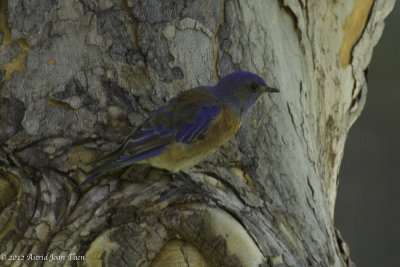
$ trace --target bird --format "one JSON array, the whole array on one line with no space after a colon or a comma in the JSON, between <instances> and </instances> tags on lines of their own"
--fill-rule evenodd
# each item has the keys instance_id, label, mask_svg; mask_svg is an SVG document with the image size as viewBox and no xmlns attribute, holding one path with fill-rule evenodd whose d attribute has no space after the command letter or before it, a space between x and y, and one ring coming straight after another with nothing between
<instances>
[{"instance_id":1,"label":"bird","mask_svg":"<svg viewBox=\"0 0 400 267\"><path fill-rule=\"evenodd\" d=\"M112 170L133 164L148 164L154 167L167 170L174 173L187 169L195 165L228 141L240 128L243 120L262 95L267 92L280 92L275 88L267 86L264 80L256 74L246 71L238 71L221 78L215 86L202 86L184 91L179 95L157 109L135 130L131 133L119 147L101 160L101 165L91 171L89 176L80 186L89 183L106 172Z\"/></svg>"}]
</instances>

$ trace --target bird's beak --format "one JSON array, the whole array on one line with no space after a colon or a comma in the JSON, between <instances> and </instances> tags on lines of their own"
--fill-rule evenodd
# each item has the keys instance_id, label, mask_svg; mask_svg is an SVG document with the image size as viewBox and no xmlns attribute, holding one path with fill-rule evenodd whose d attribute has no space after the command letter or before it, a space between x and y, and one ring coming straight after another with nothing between
<instances>
[{"instance_id":1,"label":"bird's beak","mask_svg":"<svg viewBox=\"0 0 400 267\"><path fill-rule=\"evenodd\" d=\"M278 90L278 89L266 86L264 88L265 92L269 92L272 93L276 92L280 92L280 90Z\"/></svg>"}]
</instances>

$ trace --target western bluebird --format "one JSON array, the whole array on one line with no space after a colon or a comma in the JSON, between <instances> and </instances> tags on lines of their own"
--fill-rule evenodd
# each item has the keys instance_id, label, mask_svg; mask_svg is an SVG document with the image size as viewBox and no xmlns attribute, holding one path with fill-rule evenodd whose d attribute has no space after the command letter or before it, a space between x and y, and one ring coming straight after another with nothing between
<instances>
[{"instance_id":1,"label":"western bluebird","mask_svg":"<svg viewBox=\"0 0 400 267\"><path fill-rule=\"evenodd\" d=\"M257 75L250 72L240 71L223 77L214 87L199 87L185 91L158 109L137 129L130 134L120 147L105 158L106 163L92 171L92 175L84 181L81 185L88 183L107 171L129 165L133 163L146 163L152 166L175 172L192 167L227 141L239 130L242 120L264 92L279 92L279 90L266 86L265 81Z\"/></svg>"}]
</instances>

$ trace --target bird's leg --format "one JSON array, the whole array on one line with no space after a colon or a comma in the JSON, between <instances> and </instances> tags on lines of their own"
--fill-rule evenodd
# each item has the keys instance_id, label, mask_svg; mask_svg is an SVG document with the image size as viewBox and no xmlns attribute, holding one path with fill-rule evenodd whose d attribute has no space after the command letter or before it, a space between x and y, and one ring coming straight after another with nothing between
<instances>
[{"instance_id":1,"label":"bird's leg","mask_svg":"<svg viewBox=\"0 0 400 267\"><path fill-rule=\"evenodd\" d=\"M206 203L214 205L220 202L220 200L213 195L209 190L206 190L205 185L200 182L198 182L194 181L190 175L182 171L180 171L175 175L177 176L195 192L199 194L204 203Z\"/></svg>"},{"instance_id":2,"label":"bird's leg","mask_svg":"<svg viewBox=\"0 0 400 267\"><path fill-rule=\"evenodd\" d=\"M196 190L194 191L199 191L199 190L201 187L201 185L197 182L192 179L192 177L183 171L178 171L180 172L176 173L178 178L188 185L192 188Z\"/></svg>"},{"instance_id":3,"label":"bird's leg","mask_svg":"<svg viewBox=\"0 0 400 267\"><path fill-rule=\"evenodd\" d=\"M205 190L204 191L203 185L199 182L194 181L191 176L183 171L179 171L176 176L186 184L195 192L199 193L204 202L208 202L207 199L209 200L212 199L212 198L209 193Z\"/></svg>"}]
</instances>

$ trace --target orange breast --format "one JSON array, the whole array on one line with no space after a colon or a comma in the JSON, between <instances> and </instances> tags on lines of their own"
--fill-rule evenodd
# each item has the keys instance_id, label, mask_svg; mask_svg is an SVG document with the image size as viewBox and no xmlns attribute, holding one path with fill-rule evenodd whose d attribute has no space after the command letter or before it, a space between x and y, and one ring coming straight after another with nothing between
<instances>
[{"instance_id":1,"label":"orange breast","mask_svg":"<svg viewBox=\"0 0 400 267\"><path fill-rule=\"evenodd\" d=\"M155 167L169 170L175 172L192 167L223 144L227 142L239 129L241 125L241 118L235 115L228 109L224 108L215 120L211 124L204 139L196 141L195 143L189 144L178 143L176 142L168 146L166 150L160 154L154 157L145 160L139 163L147 163Z\"/></svg>"}]
</instances>

